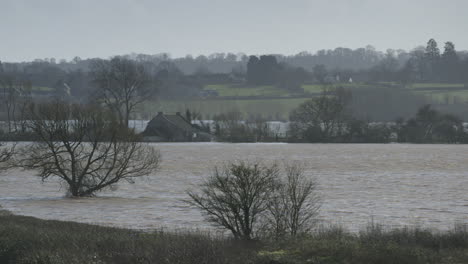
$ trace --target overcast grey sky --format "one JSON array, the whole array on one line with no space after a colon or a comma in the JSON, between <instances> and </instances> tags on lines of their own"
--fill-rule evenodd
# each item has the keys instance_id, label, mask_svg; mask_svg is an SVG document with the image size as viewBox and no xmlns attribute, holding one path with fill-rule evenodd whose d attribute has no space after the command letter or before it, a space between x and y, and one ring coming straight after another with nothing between
<instances>
[{"instance_id":1,"label":"overcast grey sky","mask_svg":"<svg viewBox=\"0 0 468 264\"><path fill-rule=\"evenodd\" d=\"M248 54L263 54L272 53L293 54L303 51L315 52L320 49L328 49L340 46L352 48L364 47L369 44L380 50L391 48L411 49L426 42L434 36L442 48L444 41L454 41L458 50L468 49L468 0L278 0L0 0L0 61L19 61L50 57L70 59L77 55L83 58L96 57L106 57L133 52L151 54L166 52L175 57L223 52L244 52Z\"/></svg>"}]
</instances>

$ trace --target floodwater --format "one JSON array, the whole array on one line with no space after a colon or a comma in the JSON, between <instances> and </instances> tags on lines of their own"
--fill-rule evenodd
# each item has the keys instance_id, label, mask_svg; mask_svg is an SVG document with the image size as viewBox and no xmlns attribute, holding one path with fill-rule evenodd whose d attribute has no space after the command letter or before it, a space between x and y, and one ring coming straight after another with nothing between
<instances>
[{"instance_id":1,"label":"floodwater","mask_svg":"<svg viewBox=\"0 0 468 264\"><path fill-rule=\"evenodd\" d=\"M415 225L443 230L452 228L457 223L468 223L468 145L354 144L234 144L212 143L165 143L153 145L162 153L162 167L156 174L143 177L134 184L121 183L116 190L98 193L98 197L77 199L65 198L66 187L54 178L43 182L30 171L12 171L0 177L0 205L17 214L49 219L65 220L139 229L176 228L211 228L198 211L188 206L184 201L187 189L193 189L209 174L214 165L221 165L225 162L236 160L281 161L299 161L306 167L306 173L317 180L322 201L320 220L326 223L339 224L352 231L360 230L372 221L390 226Z\"/></svg>"}]
</instances>

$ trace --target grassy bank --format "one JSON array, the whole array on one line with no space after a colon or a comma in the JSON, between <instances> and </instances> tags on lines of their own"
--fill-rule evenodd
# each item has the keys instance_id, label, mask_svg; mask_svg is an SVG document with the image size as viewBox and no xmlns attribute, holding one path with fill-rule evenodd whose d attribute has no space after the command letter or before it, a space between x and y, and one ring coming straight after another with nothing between
<instances>
[{"instance_id":1,"label":"grassy bank","mask_svg":"<svg viewBox=\"0 0 468 264\"><path fill-rule=\"evenodd\" d=\"M233 241L215 238L206 234L188 233L141 233L136 231L68 222L40 220L32 217L0 215L0 263L242 263L253 257L248 255L254 251L244 250Z\"/></svg>"},{"instance_id":2,"label":"grassy bank","mask_svg":"<svg viewBox=\"0 0 468 264\"><path fill-rule=\"evenodd\" d=\"M278 242L266 240L261 242L242 243L230 239L211 236L205 233L190 232L168 233L164 232L144 233L131 230L112 228L69 222L42 220L30 217L18 216L1 213L0 218L0 263L257 263L261 264L272 263L409 263L468 263L468 229L464 228L456 228L450 231L439 233L418 229L385 230L379 226L371 225L368 229L356 234L349 233L339 228L325 228L299 239Z\"/></svg>"}]
</instances>

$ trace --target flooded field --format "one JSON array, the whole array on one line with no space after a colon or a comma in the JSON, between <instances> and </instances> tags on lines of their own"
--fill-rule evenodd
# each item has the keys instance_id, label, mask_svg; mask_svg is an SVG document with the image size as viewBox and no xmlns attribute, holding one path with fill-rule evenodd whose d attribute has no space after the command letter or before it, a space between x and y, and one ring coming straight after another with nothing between
<instances>
[{"instance_id":1,"label":"flooded field","mask_svg":"<svg viewBox=\"0 0 468 264\"><path fill-rule=\"evenodd\" d=\"M57 219L140 229L169 228L210 228L197 210L189 207L183 200L187 199L186 190L194 188L212 169L214 165L221 165L225 162L241 159L268 161L299 161L306 166L308 175L317 179L323 203L320 213L322 222L340 224L352 230L357 230L365 226L371 221L393 226L416 225L432 228L449 229L456 223L468 223L468 145L416 145L394 144L383 145L323 144L245 144L191 143L169 144L155 144L162 154L162 167L158 173L141 178L135 184L121 183L115 191L100 192L96 198L65 199L66 186L61 186L59 181L51 179L43 183L29 171L12 171L0 177L0 205L17 214L33 216L46 219Z\"/></svg>"}]
</instances>

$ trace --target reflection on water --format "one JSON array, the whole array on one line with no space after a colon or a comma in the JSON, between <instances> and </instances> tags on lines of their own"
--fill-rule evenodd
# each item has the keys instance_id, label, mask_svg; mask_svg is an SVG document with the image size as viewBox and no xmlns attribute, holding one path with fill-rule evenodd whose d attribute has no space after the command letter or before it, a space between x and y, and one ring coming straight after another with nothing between
<instances>
[{"instance_id":1,"label":"reflection on water","mask_svg":"<svg viewBox=\"0 0 468 264\"><path fill-rule=\"evenodd\" d=\"M58 219L141 229L194 227L209 228L198 211L187 206L183 200L187 198L185 191L193 187L209 174L213 165L238 159L273 161L299 161L305 164L308 173L318 180L323 203L320 218L329 223L337 223L353 230L361 228L371 220L389 225L421 225L427 227L443 229L451 228L457 222L467 222L468 216L468 145L409 145L391 144L387 145L315 144L229 144L207 143L183 143L179 144L156 144L163 157L162 168L158 173L141 178L136 184L121 183L117 190L99 193L99 197L76 199L65 198L66 187L52 179L43 183L30 172L14 171L0 178L0 205L14 213L48 219Z\"/></svg>"}]
</instances>

